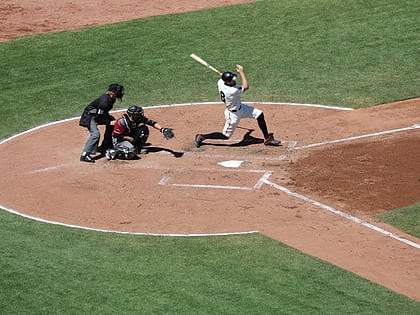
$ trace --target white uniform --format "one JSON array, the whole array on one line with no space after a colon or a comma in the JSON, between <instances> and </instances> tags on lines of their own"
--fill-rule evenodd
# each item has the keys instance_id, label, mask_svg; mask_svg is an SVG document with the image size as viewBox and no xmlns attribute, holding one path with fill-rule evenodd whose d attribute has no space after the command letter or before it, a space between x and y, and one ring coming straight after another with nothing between
<instances>
[{"instance_id":1,"label":"white uniform","mask_svg":"<svg viewBox=\"0 0 420 315\"><path fill-rule=\"evenodd\" d=\"M241 119L244 118L252 118L257 119L261 115L262 111L258 109L251 106L245 104L241 102L241 94L245 92L242 86L230 86L226 85L222 79L219 79L218 83L218 88L221 99L225 104L226 108L224 113L225 117L225 124L222 132L226 137L230 138L238 126Z\"/></svg>"}]
</instances>

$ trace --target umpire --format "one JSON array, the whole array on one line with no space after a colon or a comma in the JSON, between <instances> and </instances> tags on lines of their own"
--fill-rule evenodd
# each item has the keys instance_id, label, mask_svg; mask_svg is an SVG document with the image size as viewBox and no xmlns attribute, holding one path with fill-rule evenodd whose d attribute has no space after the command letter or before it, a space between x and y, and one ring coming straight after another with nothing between
<instances>
[{"instance_id":1,"label":"umpire","mask_svg":"<svg viewBox=\"0 0 420 315\"><path fill-rule=\"evenodd\" d=\"M124 94L124 88L122 85L114 83L109 85L107 92L90 103L84 110L79 121L79 125L88 129L90 133L90 135L85 145L82 153L80 157L80 161L85 162L94 163L95 161L89 154L96 154L98 150L98 146L100 138L100 133L97 125L105 125L106 127L102 146L107 146L106 141L111 142L111 135L113 128L110 122L116 119L108 113L112 108L117 98L121 100Z\"/></svg>"}]
</instances>

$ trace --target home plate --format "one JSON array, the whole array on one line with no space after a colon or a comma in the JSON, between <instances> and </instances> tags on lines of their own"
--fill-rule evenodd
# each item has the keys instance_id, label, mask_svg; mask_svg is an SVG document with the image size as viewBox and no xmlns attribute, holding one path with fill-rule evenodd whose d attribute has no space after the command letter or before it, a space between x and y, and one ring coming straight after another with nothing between
<instances>
[{"instance_id":1,"label":"home plate","mask_svg":"<svg viewBox=\"0 0 420 315\"><path fill-rule=\"evenodd\" d=\"M240 167L240 166L243 162L244 161L236 160L231 160L227 161L219 162L218 164L224 167L231 168L236 168Z\"/></svg>"}]
</instances>

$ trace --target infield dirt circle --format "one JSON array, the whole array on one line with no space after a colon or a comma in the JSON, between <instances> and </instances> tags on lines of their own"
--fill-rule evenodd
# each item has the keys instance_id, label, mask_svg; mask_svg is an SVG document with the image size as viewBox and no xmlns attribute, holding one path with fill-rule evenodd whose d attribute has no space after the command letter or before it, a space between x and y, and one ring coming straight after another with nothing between
<instances>
[{"instance_id":1,"label":"infield dirt circle","mask_svg":"<svg viewBox=\"0 0 420 315\"><path fill-rule=\"evenodd\" d=\"M64 224L104 230L158 234L215 234L257 231L319 258L330 262L419 301L420 297L419 240L373 219L373 215L410 205L420 200L420 134L419 99L350 111L319 106L298 106L294 104L250 104L263 109L270 129L284 142L282 147L267 147L262 144L261 135L254 120L244 120L230 141L211 141L197 149L193 144L194 133L220 131L223 124L223 104L188 104L145 108L145 114L162 122L170 121L177 137L167 142L157 131L151 130L149 153L134 161L108 161L101 157L93 164L79 162L78 157L88 134L74 119L43 126L1 142L1 206L24 215ZM4 41L21 35L114 22L148 16L206 8L207 1L178 1L174 4L146 1L136 5L126 0L115 3L108 1L80 0L58 4L47 1L6 1L0 5L1 21L0 40ZM251 1L212 1L212 6L217 6ZM114 17L111 13L113 6L118 6L119 14ZM175 116L186 120L173 122ZM109 8L102 12L98 7Z\"/></svg>"}]
</instances>

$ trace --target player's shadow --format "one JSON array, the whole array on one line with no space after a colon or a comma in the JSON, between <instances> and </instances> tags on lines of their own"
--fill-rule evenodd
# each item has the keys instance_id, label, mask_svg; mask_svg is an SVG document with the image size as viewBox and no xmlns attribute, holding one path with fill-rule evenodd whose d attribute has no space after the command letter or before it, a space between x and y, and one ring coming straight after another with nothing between
<instances>
[{"instance_id":1,"label":"player's shadow","mask_svg":"<svg viewBox=\"0 0 420 315\"><path fill-rule=\"evenodd\" d=\"M227 144L229 143L210 143L204 142L200 145L205 146L203 145L216 146L237 147L242 147L256 144L260 144L264 142L264 140L263 139L254 137L250 134L256 130L238 127L238 129L246 129L248 130L244 135L240 142L231 144L233 143ZM206 140L209 139L222 140L224 140L219 137L220 133L216 132L215 133L206 135ZM214 137L211 136L214 135Z\"/></svg>"},{"instance_id":2,"label":"player's shadow","mask_svg":"<svg viewBox=\"0 0 420 315\"><path fill-rule=\"evenodd\" d=\"M157 147L147 147L147 153L145 154L154 153L155 153L163 151L167 152L171 154L176 158L179 158L183 156L184 154L184 152L173 151L173 150L167 148ZM142 153L141 155L143 155Z\"/></svg>"},{"instance_id":3,"label":"player's shadow","mask_svg":"<svg viewBox=\"0 0 420 315\"><path fill-rule=\"evenodd\" d=\"M94 160L99 160L103 158L105 158L105 154L101 152L100 153L100 154L91 158Z\"/></svg>"},{"instance_id":4,"label":"player's shadow","mask_svg":"<svg viewBox=\"0 0 420 315\"><path fill-rule=\"evenodd\" d=\"M106 157L104 153L100 153L100 154L91 158L94 160L99 160L103 158L107 158ZM137 156L133 156L135 157L130 160L138 160L142 159L140 157L136 155Z\"/></svg>"},{"instance_id":5,"label":"player's shadow","mask_svg":"<svg viewBox=\"0 0 420 315\"><path fill-rule=\"evenodd\" d=\"M137 160L141 159L141 155L152 153L156 153L158 152L165 151L172 154L175 158L179 158L183 156L184 154L184 152L179 152L171 150L171 149L159 147L153 147L149 146L152 144L148 143L147 143L143 145L147 148L147 152L142 154L137 154L140 156L135 156L132 160ZM105 158L105 154L101 152L100 154L92 158L95 160L98 160L104 158Z\"/></svg>"}]
</instances>

